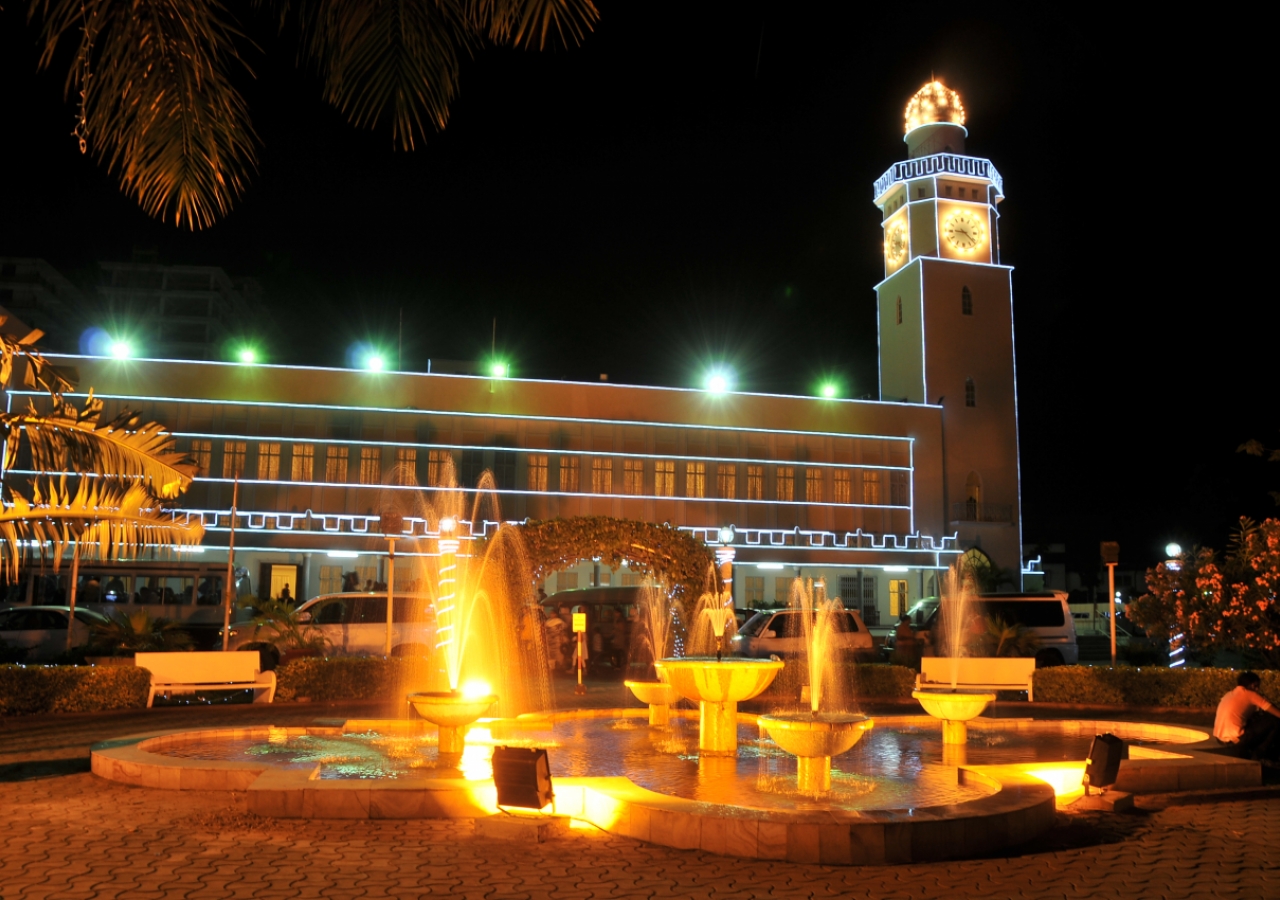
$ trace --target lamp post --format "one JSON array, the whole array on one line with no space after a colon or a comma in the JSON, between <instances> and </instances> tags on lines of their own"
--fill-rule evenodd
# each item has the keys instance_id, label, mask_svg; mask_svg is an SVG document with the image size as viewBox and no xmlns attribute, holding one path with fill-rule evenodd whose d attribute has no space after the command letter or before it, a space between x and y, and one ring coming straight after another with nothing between
<instances>
[{"instance_id":1,"label":"lamp post","mask_svg":"<svg viewBox=\"0 0 1280 900\"><path fill-rule=\"evenodd\" d=\"M721 582L721 605L733 606L734 602L732 587L732 565L736 554L734 549L731 545L735 538L735 530L733 525L725 525L720 527L717 533L717 537L720 546L715 551Z\"/></svg>"},{"instance_id":2,"label":"lamp post","mask_svg":"<svg viewBox=\"0 0 1280 900\"><path fill-rule=\"evenodd\" d=\"M1115 667L1117 663L1116 610L1115 595L1115 567L1118 563L1119 545L1115 542L1103 542L1100 547L1102 559L1108 570L1109 598L1111 666Z\"/></svg>"}]
</instances>

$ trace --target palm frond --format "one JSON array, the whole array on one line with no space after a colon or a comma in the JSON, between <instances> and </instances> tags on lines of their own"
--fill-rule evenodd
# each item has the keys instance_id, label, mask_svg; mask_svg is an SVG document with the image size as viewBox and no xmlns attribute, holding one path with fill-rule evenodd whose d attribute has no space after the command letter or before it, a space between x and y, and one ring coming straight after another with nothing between
<instances>
[{"instance_id":1,"label":"palm frond","mask_svg":"<svg viewBox=\"0 0 1280 900\"><path fill-rule=\"evenodd\" d=\"M31 451L33 469L43 472L67 471L102 474L134 480L160 499L174 499L186 490L195 474L196 466L185 454L174 450L174 439L163 426L153 422L143 423L135 413L126 411L104 424L99 424L103 403L90 394L82 409L68 402L57 405L51 414L41 414L31 405L25 413L0 415L0 432L7 438L6 469L14 465L21 440L24 436Z\"/></svg>"},{"instance_id":2,"label":"palm frond","mask_svg":"<svg viewBox=\"0 0 1280 900\"><path fill-rule=\"evenodd\" d=\"M66 82L67 94L78 99L82 116L76 131L83 143L120 178L123 191L135 199L148 215L194 229L206 227L227 214L244 190L256 162L254 134L243 97L230 81L229 63L241 61L236 44L242 37L228 12L218 0L34 0L29 15L41 21L42 69L53 64L58 46L68 37L78 45Z\"/></svg>"},{"instance_id":3,"label":"palm frond","mask_svg":"<svg viewBox=\"0 0 1280 900\"><path fill-rule=\"evenodd\" d=\"M41 389L47 391L58 403L62 394L73 387L57 368L46 361L33 344L44 334L36 329L20 339L10 334L0 333L0 389L8 389L17 374L17 383L27 390ZM0 326L8 320L8 316L0 316Z\"/></svg>"},{"instance_id":4,"label":"palm frond","mask_svg":"<svg viewBox=\"0 0 1280 900\"><path fill-rule=\"evenodd\" d=\"M468 0L468 18L478 30L485 32L490 39L497 43L539 50L545 49L549 36L554 36L561 46L580 45L599 17L599 13L592 0Z\"/></svg>"},{"instance_id":5,"label":"palm frond","mask_svg":"<svg viewBox=\"0 0 1280 900\"><path fill-rule=\"evenodd\" d=\"M436 130L445 128L451 103L457 91L461 52L468 50L472 41L464 0L439 0L435 2L396 0L317 0L296 5L303 36L302 54L319 69L324 81L324 96L356 126L374 128L389 118L394 143L404 150L412 150L416 141L426 137L428 123Z\"/></svg>"},{"instance_id":6,"label":"palm frond","mask_svg":"<svg viewBox=\"0 0 1280 900\"><path fill-rule=\"evenodd\" d=\"M31 501L14 490L10 492L10 501L0 512L0 551L3 555L3 569L11 580L16 580L20 561L26 557L31 546L51 545L53 571L58 570L62 557L69 546L77 543L82 558L105 561L137 554L147 547L197 546L203 538L203 526L197 522L180 522L160 507L142 484L135 483L124 487L104 479L82 478L75 492L68 490L66 478L56 479L36 479L31 486Z\"/></svg>"}]
</instances>

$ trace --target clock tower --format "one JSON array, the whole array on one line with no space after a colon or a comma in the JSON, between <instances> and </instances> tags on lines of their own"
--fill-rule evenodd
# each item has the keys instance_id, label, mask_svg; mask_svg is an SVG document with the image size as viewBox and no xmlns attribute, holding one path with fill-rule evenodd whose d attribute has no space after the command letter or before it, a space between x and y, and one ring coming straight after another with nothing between
<instances>
[{"instance_id":1,"label":"clock tower","mask_svg":"<svg viewBox=\"0 0 1280 900\"><path fill-rule=\"evenodd\" d=\"M939 405L943 455L944 533L957 533L963 546L980 548L997 567L1020 574L1022 561L1017 417L1010 267L1002 264L998 236L998 205L1003 198L1002 178L990 161L965 154L965 112L958 93L935 80L920 88L904 110L907 160L895 164L874 184L875 201L883 220L885 278L877 286L881 400Z\"/></svg>"}]
</instances>

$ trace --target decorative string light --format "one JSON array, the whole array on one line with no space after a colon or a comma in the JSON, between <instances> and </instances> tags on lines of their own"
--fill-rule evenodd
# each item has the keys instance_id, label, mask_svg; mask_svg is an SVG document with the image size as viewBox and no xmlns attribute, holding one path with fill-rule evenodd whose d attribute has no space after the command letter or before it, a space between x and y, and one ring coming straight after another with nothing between
<instances>
[{"instance_id":1,"label":"decorative string light","mask_svg":"<svg viewBox=\"0 0 1280 900\"><path fill-rule=\"evenodd\" d=\"M909 101L905 110L905 131L909 132L922 125L943 122L964 126L965 112L958 92L948 88L939 81L935 80L924 85Z\"/></svg>"}]
</instances>

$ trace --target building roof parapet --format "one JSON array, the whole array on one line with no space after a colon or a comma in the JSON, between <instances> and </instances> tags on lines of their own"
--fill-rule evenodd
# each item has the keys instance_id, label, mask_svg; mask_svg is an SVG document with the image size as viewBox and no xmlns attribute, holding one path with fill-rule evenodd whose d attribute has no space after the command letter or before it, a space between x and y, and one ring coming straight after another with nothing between
<instances>
[{"instance_id":1,"label":"building roof parapet","mask_svg":"<svg viewBox=\"0 0 1280 900\"><path fill-rule=\"evenodd\" d=\"M896 183L930 175L950 174L988 179L993 183L999 196L1003 198L1003 178L988 159L946 153L942 153L918 158L905 160L894 164L874 183L874 199L878 200Z\"/></svg>"}]
</instances>

